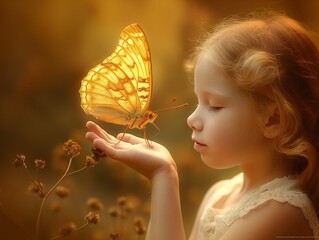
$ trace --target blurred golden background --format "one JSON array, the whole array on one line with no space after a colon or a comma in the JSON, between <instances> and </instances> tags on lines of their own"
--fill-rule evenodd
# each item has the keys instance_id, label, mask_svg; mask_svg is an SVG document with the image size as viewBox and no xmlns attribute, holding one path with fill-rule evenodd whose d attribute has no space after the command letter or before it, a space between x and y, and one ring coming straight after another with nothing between
<instances>
[{"instance_id":1,"label":"blurred golden background","mask_svg":"<svg viewBox=\"0 0 319 240\"><path fill-rule=\"evenodd\" d=\"M160 113L155 123L161 130L159 135L153 126L148 126L149 138L167 147L174 156L180 172L182 203L187 234L189 233L200 200L208 187L219 179L232 176L237 170L212 170L204 165L197 154L192 150L191 131L187 126L186 119L194 108L196 101L192 93L192 75L185 71L185 65L193 49L201 35L224 17L237 14L244 15L252 11L265 8L286 12L290 16L300 21L315 32L319 30L319 0L240 0L85 0L41 0L16 1L2 0L0 4L1 47L0 128L1 137L0 188L0 208L30 234L34 234L35 221L40 199L26 191L31 182L23 169L16 169L12 164L16 154L25 154L30 165L36 159L45 159L47 167L40 173L40 177L47 186L51 186L61 174L57 166L57 156L62 143L71 137L81 143L82 153L74 165L75 169L81 167L91 147L90 143L84 139L86 120L96 120L91 116L86 116L80 107L79 89L81 80L89 70L113 52L123 28L133 22L140 24L148 39L151 51L154 83L151 110L158 108L172 98L177 97L179 103L190 102L190 107ZM42 223L43 239L50 239L58 225L68 221L81 222L87 209L86 202L89 197L99 197L108 208L115 203L118 196L130 196L139 201L141 215L148 219L147 205L150 197L149 185L140 176L122 165L107 159L94 168L86 170L65 180L64 184L71 188L70 198L63 200L63 209L58 213L50 213L49 206L45 211ZM108 239L107 225L112 223L104 222L98 226L88 227L64 239ZM0 239L23 239L23 235L0 213ZM124 127L98 122L103 127L114 134L123 131ZM132 133L142 136L142 132L133 130ZM54 196L52 201L58 200Z\"/></svg>"}]
</instances>

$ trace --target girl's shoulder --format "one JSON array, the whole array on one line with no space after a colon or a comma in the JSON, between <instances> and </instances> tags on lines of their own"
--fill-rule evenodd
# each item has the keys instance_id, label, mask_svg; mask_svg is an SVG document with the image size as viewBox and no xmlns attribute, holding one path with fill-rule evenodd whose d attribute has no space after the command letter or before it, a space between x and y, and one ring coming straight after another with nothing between
<instances>
[{"instance_id":1,"label":"girl's shoulder","mask_svg":"<svg viewBox=\"0 0 319 240\"><path fill-rule=\"evenodd\" d=\"M314 209L308 197L299 189L297 179L292 176L278 178L260 186L250 194L236 202L224 208L216 208L221 199L226 198L232 191L237 190L242 187L243 177L241 173L232 178L218 182L211 187L206 194L199 211L196 219L194 228L190 239L248 239L247 236L251 236L251 239L275 239L272 236L292 234L319 236L319 222Z\"/></svg>"},{"instance_id":2,"label":"girl's shoulder","mask_svg":"<svg viewBox=\"0 0 319 240\"><path fill-rule=\"evenodd\" d=\"M225 211L224 218L225 223L229 226L236 222L242 222L243 216L247 220L251 219L253 225L253 222L259 222L258 219L260 216L260 221L268 221L267 226L276 228L279 225L283 235L286 227L286 230L297 228L299 232L295 232L295 234L307 233L310 228L315 236L319 236L319 222L314 208L307 194L301 191L297 178L294 176L287 176L274 179L260 186L245 198L241 200L232 208Z\"/></svg>"},{"instance_id":3,"label":"girl's shoulder","mask_svg":"<svg viewBox=\"0 0 319 240\"><path fill-rule=\"evenodd\" d=\"M243 217L237 218L227 229L222 236L221 240L238 239L238 240L245 239L261 239L291 238L306 237L304 238L315 236L316 232L310 226L301 209L293 206L286 202L281 203L274 200L269 200L266 204L258 206L252 209Z\"/></svg>"}]
</instances>

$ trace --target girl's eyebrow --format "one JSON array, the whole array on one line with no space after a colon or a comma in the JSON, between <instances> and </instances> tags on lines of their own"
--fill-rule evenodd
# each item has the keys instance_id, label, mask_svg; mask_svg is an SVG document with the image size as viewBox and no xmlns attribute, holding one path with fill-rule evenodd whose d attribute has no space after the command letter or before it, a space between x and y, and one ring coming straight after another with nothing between
<instances>
[{"instance_id":1,"label":"girl's eyebrow","mask_svg":"<svg viewBox=\"0 0 319 240\"><path fill-rule=\"evenodd\" d=\"M203 93L206 95L211 95L215 97L221 98L225 98L227 97L223 94L215 90L209 89L207 91L206 89Z\"/></svg>"},{"instance_id":2,"label":"girl's eyebrow","mask_svg":"<svg viewBox=\"0 0 319 240\"><path fill-rule=\"evenodd\" d=\"M219 98L225 98L227 97L223 94L218 92L219 91L213 90L206 90L202 92L202 94L207 95L212 95ZM195 96L199 95L198 94L195 88L194 91Z\"/></svg>"},{"instance_id":3,"label":"girl's eyebrow","mask_svg":"<svg viewBox=\"0 0 319 240\"><path fill-rule=\"evenodd\" d=\"M221 103L227 103L229 101L229 97L226 96L226 95L214 90L205 90L201 92L200 91L199 95L209 99L211 98L212 100L217 101ZM197 98L199 97L197 92L194 89L194 93Z\"/></svg>"}]
</instances>

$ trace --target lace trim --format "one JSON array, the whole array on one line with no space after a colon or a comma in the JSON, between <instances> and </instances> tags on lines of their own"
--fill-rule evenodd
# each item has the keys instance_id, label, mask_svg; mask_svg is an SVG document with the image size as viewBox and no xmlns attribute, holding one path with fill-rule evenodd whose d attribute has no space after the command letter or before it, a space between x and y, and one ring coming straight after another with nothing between
<instances>
[{"instance_id":1,"label":"lace trim","mask_svg":"<svg viewBox=\"0 0 319 240\"><path fill-rule=\"evenodd\" d=\"M207 213L202 216L205 218L203 218L201 223L199 235L199 239L214 239L213 237L215 233L216 228L219 228L217 227L216 226L217 222L216 222L215 218L220 210L212 208L205 212Z\"/></svg>"},{"instance_id":2,"label":"lace trim","mask_svg":"<svg viewBox=\"0 0 319 240\"><path fill-rule=\"evenodd\" d=\"M207 208L202 217L201 224L200 239L214 239L220 235L224 231L234 222L240 218L248 214L252 210L262 205L271 200L283 203L288 203L301 209L306 219L308 220L309 226L312 230L314 236L319 236L319 222L316 213L308 196L299 190L298 185L298 181L292 176L286 176L288 177L278 178L259 187L246 198L239 201L236 205L232 205L224 209ZM229 181L225 182L225 187L227 184L227 188L230 192L234 185L238 183L238 179L243 175L239 174ZM224 191L217 191L214 199L219 199L227 193Z\"/></svg>"},{"instance_id":3,"label":"lace trim","mask_svg":"<svg viewBox=\"0 0 319 240\"><path fill-rule=\"evenodd\" d=\"M309 227L312 229L314 236L319 236L319 222L315 213L315 211L307 195L303 193L299 190L295 190L297 187L297 180L291 176L280 178L281 179L276 179L262 186L256 190L250 195L248 201L247 199L235 209L232 209L224 213L222 219L229 227L233 222L249 213L252 210L262 205L271 200L274 200L278 202L284 203L286 202L292 205L301 209L305 217L309 223Z\"/></svg>"}]
</instances>

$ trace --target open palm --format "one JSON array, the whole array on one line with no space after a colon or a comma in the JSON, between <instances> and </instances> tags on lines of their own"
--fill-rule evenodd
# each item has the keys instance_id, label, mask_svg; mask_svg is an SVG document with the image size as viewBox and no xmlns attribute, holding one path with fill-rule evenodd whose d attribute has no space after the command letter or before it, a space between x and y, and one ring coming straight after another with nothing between
<instances>
[{"instance_id":1,"label":"open palm","mask_svg":"<svg viewBox=\"0 0 319 240\"><path fill-rule=\"evenodd\" d=\"M152 179L157 174L162 172L176 170L176 166L169 152L166 148L159 144L154 142L150 142L151 146L145 142L145 140L130 134L119 134L117 138L113 136L105 131L95 123L89 121L86 126L89 130L86 135L87 138L92 141L94 145L101 149L103 151L110 157L114 159L122 162L139 172L145 176L149 179Z\"/></svg>"}]
</instances>

